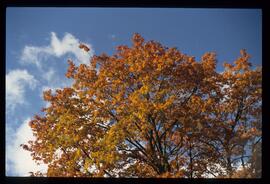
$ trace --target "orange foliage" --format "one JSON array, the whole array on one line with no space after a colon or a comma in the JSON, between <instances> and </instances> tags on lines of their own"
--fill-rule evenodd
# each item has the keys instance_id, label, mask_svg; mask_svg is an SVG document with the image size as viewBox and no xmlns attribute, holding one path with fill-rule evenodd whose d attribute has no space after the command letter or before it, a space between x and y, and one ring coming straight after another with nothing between
<instances>
[{"instance_id":1,"label":"orange foliage","mask_svg":"<svg viewBox=\"0 0 270 184\"><path fill-rule=\"evenodd\" d=\"M227 176L233 176L234 165L245 152L247 144L261 136L261 69L253 69L248 61L249 57L245 50L241 50L241 56L232 64L225 64L225 71L221 73L216 72L216 58L215 53L207 53L202 56L201 61L196 61L194 57L185 55L174 48L168 48L155 41L146 41L138 34L134 34L132 39L133 47L119 46L115 55L111 56L104 54L93 57L88 65L75 66L73 62L69 60L69 67L65 77L74 78L74 84L70 87L58 90L54 93L50 90L44 92L44 99L52 104L44 110L45 116L37 116L29 123L37 139L22 147L31 152L34 160L41 161L48 164L47 176L98 177L106 176L117 177L203 177L207 175L221 176L224 168ZM89 52L89 48L81 43L80 48Z\"/></svg>"}]
</instances>

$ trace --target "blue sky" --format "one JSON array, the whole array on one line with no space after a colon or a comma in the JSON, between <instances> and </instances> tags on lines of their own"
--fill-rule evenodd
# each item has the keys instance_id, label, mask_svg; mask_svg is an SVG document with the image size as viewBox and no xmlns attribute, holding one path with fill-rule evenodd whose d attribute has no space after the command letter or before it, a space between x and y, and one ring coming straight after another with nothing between
<instances>
[{"instance_id":1,"label":"blue sky","mask_svg":"<svg viewBox=\"0 0 270 184\"><path fill-rule=\"evenodd\" d=\"M198 61L205 52L215 51L218 59L218 70L221 71L223 61L232 62L239 56L239 50L245 48L252 57L251 62L258 67L262 62L262 11L255 9L211 9L151 8L7 8L6 21L6 144L6 176L22 176L27 175L29 171L38 169L45 170L46 166L37 166L32 162L28 153L20 149L18 145L27 141L31 136L31 131L27 125L27 121L35 114L40 114L40 109L47 104L41 100L43 90L49 88L55 89L70 85L72 81L65 79L64 75L66 71L68 58L74 59L77 64L86 63L93 54L99 54L103 52L110 54L114 53L115 46L122 44L130 45L130 39L133 33L138 32L147 40L156 40L168 47L176 47L182 52L189 55L195 56ZM89 54L83 53L76 47L79 42L87 43L91 50Z\"/></svg>"}]
</instances>

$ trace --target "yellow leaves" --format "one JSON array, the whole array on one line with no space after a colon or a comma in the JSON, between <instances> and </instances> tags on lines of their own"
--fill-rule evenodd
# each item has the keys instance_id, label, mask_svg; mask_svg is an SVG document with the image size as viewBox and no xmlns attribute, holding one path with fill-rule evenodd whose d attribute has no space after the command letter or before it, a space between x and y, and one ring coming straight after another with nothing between
<instances>
[{"instance_id":1,"label":"yellow leaves","mask_svg":"<svg viewBox=\"0 0 270 184\"><path fill-rule=\"evenodd\" d=\"M148 85L143 85L140 89L140 93L142 94L146 94L150 92L150 86Z\"/></svg>"},{"instance_id":2,"label":"yellow leaves","mask_svg":"<svg viewBox=\"0 0 270 184\"><path fill-rule=\"evenodd\" d=\"M76 66L75 68L75 64L72 62L74 61L68 60L68 63L69 65L67 73L65 74L67 78L73 78L74 77L74 73L77 68Z\"/></svg>"},{"instance_id":3,"label":"yellow leaves","mask_svg":"<svg viewBox=\"0 0 270 184\"><path fill-rule=\"evenodd\" d=\"M164 65L162 64L164 63L158 63L157 65L157 67L158 65L157 70L160 71L162 70Z\"/></svg>"},{"instance_id":4,"label":"yellow leaves","mask_svg":"<svg viewBox=\"0 0 270 184\"><path fill-rule=\"evenodd\" d=\"M205 75L210 75L210 76L214 74L215 73L216 65L216 57L215 53L207 53L203 55L201 61L202 59L202 65L204 72Z\"/></svg>"},{"instance_id":5,"label":"yellow leaves","mask_svg":"<svg viewBox=\"0 0 270 184\"><path fill-rule=\"evenodd\" d=\"M132 40L133 42L133 44L135 47L142 46L142 45L144 41L143 37L139 34L137 33L136 32L133 36Z\"/></svg>"},{"instance_id":6,"label":"yellow leaves","mask_svg":"<svg viewBox=\"0 0 270 184\"><path fill-rule=\"evenodd\" d=\"M204 63L211 62L209 63L215 62L216 58L216 54L213 52L208 52L204 54L201 58L202 62L206 62Z\"/></svg>"},{"instance_id":7,"label":"yellow leaves","mask_svg":"<svg viewBox=\"0 0 270 184\"><path fill-rule=\"evenodd\" d=\"M77 150L75 153L75 159L77 159L81 157L81 151L82 150L78 149Z\"/></svg>"},{"instance_id":8,"label":"yellow leaves","mask_svg":"<svg viewBox=\"0 0 270 184\"><path fill-rule=\"evenodd\" d=\"M133 65L129 67L129 71L131 72L135 72L136 70L135 65Z\"/></svg>"},{"instance_id":9,"label":"yellow leaves","mask_svg":"<svg viewBox=\"0 0 270 184\"><path fill-rule=\"evenodd\" d=\"M195 59L195 57L193 56L189 57L191 56L185 56L185 58L189 64L192 64L196 62Z\"/></svg>"},{"instance_id":10,"label":"yellow leaves","mask_svg":"<svg viewBox=\"0 0 270 184\"><path fill-rule=\"evenodd\" d=\"M247 54L245 50L242 50L240 51L241 55L238 59L234 61L234 66L233 64L225 63L223 64L227 72L232 74L236 74L240 72L241 73L250 71L251 66L252 66L250 62L248 61L250 57L251 56Z\"/></svg>"},{"instance_id":11,"label":"yellow leaves","mask_svg":"<svg viewBox=\"0 0 270 184\"><path fill-rule=\"evenodd\" d=\"M229 63L223 63L223 67L224 66L226 70L232 70L233 69L233 65Z\"/></svg>"},{"instance_id":12,"label":"yellow leaves","mask_svg":"<svg viewBox=\"0 0 270 184\"><path fill-rule=\"evenodd\" d=\"M191 100L192 105L201 105L202 103L201 98L198 96L193 96L192 95Z\"/></svg>"},{"instance_id":13,"label":"yellow leaves","mask_svg":"<svg viewBox=\"0 0 270 184\"><path fill-rule=\"evenodd\" d=\"M43 97L45 101L51 101L53 98L51 89L48 90L43 92Z\"/></svg>"},{"instance_id":14,"label":"yellow leaves","mask_svg":"<svg viewBox=\"0 0 270 184\"><path fill-rule=\"evenodd\" d=\"M241 57L239 58L237 58L239 59L235 61L236 67L235 65L236 69L241 70L241 69L245 71L246 71L251 67L251 63L249 62L248 61L250 57L249 53L248 55L245 49L241 49L243 50L240 50Z\"/></svg>"},{"instance_id":15,"label":"yellow leaves","mask_svg":"<svg viewBox=\"0 0 270 184\"><path fill-rule=\"evenodd\" d=\"M163 111L169 108L170 108L170 107L174 102L176 98L175 96L170 96L169 98L162 103L158 102L153 104L155 105L154 106L156 110L156 111L161 112L159 111Z\"/></svg>"},{"instance_id":16,"label":"yellow leaves","mask_svg":"<svg viewBox=\"0 0 270 184\"><path fill-rule=\"evenodd\" d=\"M255 90L255 94L262 94L262 89L260 88Z\"/></svg>"},{"instance_id":17,"label":"yellow leaves","mask_svg":"<svg viewBox=\"0 0 270 184\"><path fill-rule=\"evenodd\" d=\"M144 113L135 113L138 119L140 119L141 121L145 121L144 120L146 117Z\"/></svg>"},{"instance_id":18,"label":"yellow leaves","mask_svg":"<svg viewBox=\"0 0 270 184\"><path fill-rule=\"evenodd\" d=\"M91 169L89 168L91 167L93 163L91 162L93 161L88 158L86 158L85 160L84 167L85 170Z\"/></svg>"},{"instance_id":19,"label":"yellow leaves","mask_svg":"<svg viewBox=\"0 0 270 184\"><path fill-rule=\"evenodd\" d=\"M74 138L74 142L76 142L80 141L80 137L77 133L77 135L75 134Z\"/></svg>"},{"instance_id":20,"label":"yellow leaves","mask_svg":"<svg viewBox=\"0 0 270 184\"><path fill-rule=\"evenodd\" d=\"M230 148L232 143L239 144L261 135L261 131L254 127L259 124L260 108L252 103L261 103L261 70L252 70L248 61L248 55L244 50L234 64L225 64L225 72L219 74L216 70L216 59L214 53L205 53L199 62L193 57L182 54L175 48L167 48L154 41L145 42L139 34L135 34L132 39L133 47L119 46L115 55L111 56L104 54L92 57L90 66L83 64L77 67L70 60L66 77L74 79L73 87L58 90L53 95L51 90L44 91L44 99L50 102L50 106L44 110L44 117L37 116L29 123L38 139L25 147L33 153L33 159L49 162L50 166L47 173L51 176L90 176L77 170L87 170L94 165L97 167L94 176L103 176L105 168L112 173L120 167L123 171L123 176L135 175L139 177L186 177L190 167L184 168L188 163L188 154L179 154L187 152L192 144L192 151L199 156L193 160L199 165L193 167L195 172L203 175L205 163L213 166L223 159L226 154L223 145L217 144L210 146L206 143L226 142ZM249 124L249 129L238 124L249 123L250 117L259 123ZM237 112L239 107L244 108L239 121L235 120ZM65 149L58 159L52 157L55 151ZM128 169L123 169L123 165L132 163L134 158L134 165L130 165ZM239 150L233 150L234 155L240 154ZM217 154L215 148L219 149L222 153ZM241 105L240 100L245 96ZM79 47L87 50L83 45ZM84 154L89 152L89 157ZM131 140L133 144L126 141ZM174 151L174 155L169 154Z\"/></svg>"},{"instance_id":21,"label":"yellow leaves","mask_svg":"<svg viewBox=\"0 0 270 184\"><path fill-rule=\"evenodd\" d=\"M34 129L37 127L36 123L35 122L37 121L32 120L28 123L31 128Z\"/></svg>"},{"instance_id":22,"label":"yellow leaves","mask_svg":"<svg viewBox=\"0 0 270 184\"><path fill-rule=\"evenodd\" d=\"M67 125L74 122L76 119L74 115L70 113L69 112L68 110L67 112L62 115L59 117L59 121L65 124L66 125Z\"/></svg>"}]
</instances>

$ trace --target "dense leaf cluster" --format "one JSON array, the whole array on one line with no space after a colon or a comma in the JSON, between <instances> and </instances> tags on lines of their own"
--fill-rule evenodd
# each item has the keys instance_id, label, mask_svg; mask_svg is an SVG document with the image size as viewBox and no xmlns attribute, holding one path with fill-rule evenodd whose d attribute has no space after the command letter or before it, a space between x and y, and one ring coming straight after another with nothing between
<instances>
[{"instance_id":1,"label":"dense leaf cluster","mask_svg":"<svg viewBox=\"0 0 270 184\"><path fill-rule=\"evenodd\" d=\"M260 153L261 131L261 68L252 69L249 57L245 50L241 50L241 56L232 64L224 64L224 72L216 72L216 58L214 53L207 53L202 56L200 61L195 61L195 58L181 53L175 48L167 48L154 41L145 42L139 34L134 34L131 47L125 46L119 46L115 55L111 56L104 54L93 57L88 65L82 64L76 67L71 60L66 76L74 80L73 86L53 92L49 90L44 92L44 100L49 102L50 106L43 109L45 116L35 116L29 123L36 137L36 141L31 141L23 147L31 152L34 160L48 164L47 176L94 177L187 177L191 178L202 177L260 177ZM80 45L83 50L88 51L84 46Z\"/></svg>"}]
</instances>

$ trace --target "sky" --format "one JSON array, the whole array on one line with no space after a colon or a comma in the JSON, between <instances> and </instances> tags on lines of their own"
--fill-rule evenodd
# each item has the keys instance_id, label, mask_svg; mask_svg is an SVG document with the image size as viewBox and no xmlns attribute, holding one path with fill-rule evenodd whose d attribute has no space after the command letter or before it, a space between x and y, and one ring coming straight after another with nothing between
<instances>
[{"instance_id":1,"label":"sky","mask_svg":"<svg viewBox=\"0 0 270 184\"><path fill-rule=\"evenodd\" d=\"M254 66L262 66L262 12L258 9L208 9L166 8L38 8L8 7L6 13L6 176L28 176L30 171L46 171L47 166L43 164L37 165L31 158L30 154L22 149L19 145L34 139L28 123L35 114L41 114L41 108L50 105L42 100L42 92L47 89L56 89L71 85L72 81L64 77L68 66L67 60L72 58L77 66L82 63L88 64L90 57L104 53L112 55L117 45L131 45L131 38L134 33L139 33L147 40L155 40L168 47L175 47L183 53L193 56L198 60L206 52L215 52L218 60L217 71L222 71L222 65L225 61L231 63L240 56L239 49L246 49L251 56L250 60ZM78 48L79 43L84 43L91 49L87 54Z\"/></svg>"}]
</instances>

